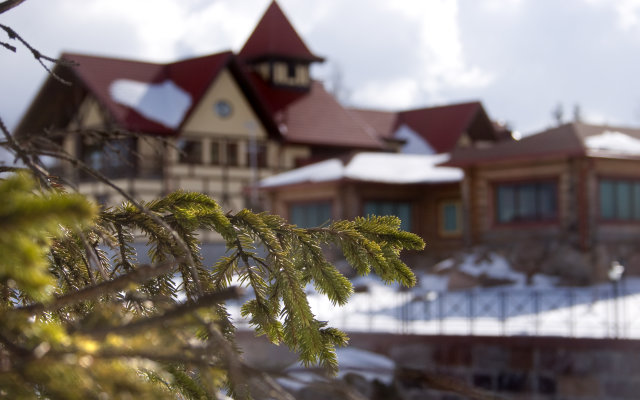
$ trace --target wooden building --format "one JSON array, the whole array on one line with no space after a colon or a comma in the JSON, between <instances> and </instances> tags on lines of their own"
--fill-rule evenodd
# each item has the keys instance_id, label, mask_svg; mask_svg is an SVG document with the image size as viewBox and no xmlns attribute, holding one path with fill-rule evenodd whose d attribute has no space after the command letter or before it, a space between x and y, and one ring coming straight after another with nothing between
<instances>
[{"instance_id":1,"label":"wooden building","mask_svg":"<svg viewBox=\"0 0 640 400\"><path fill-rule=\"evenodd\" d=\"M345 159L331 159L264 179L261 183L261 190L265 192L269 209L287 218L291 223L304 227L322 226L332 220L347 219L370 215L395 215L402 220L401 228L419 235L429 244L429 250L433 255L461 248L462 227L459 183L462 179L462 171L457 168L436 166L448 158L447 154L433 155L411 155L392 153L368 153L364 152Z\"/></svg>"},{"instance_id":2,"label":"wooden building","mask_svg":"<svg viewBox=\"0 0 640 400\"><path fill-rule=\"evenodd\" d=\"M500 143L481 149L455 149L446 165L461 168L464 172L461 190L464 220L464 242L466 246L485 245L500 248L509 248L528 243L550 257L552 252L561 249L566 252L571 248L583 254L584 268L595 268L588 273L602 279L612 261L620 260L640 273L640 258L636 248L640 230L640 129L592 125L581 123L569 123L516 141ZM544 254L535 256L545 258Z\"/></svg>"}]
</instances>

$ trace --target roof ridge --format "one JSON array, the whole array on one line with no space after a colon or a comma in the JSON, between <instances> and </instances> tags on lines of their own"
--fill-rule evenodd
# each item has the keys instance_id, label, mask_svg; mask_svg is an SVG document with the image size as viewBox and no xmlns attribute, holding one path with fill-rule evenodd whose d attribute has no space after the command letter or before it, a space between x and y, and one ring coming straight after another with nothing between
<instances>
[{"instance_id":1,"label":"roof ridge","mask_svg":"<svg viewBox=\"0 0 640 400\"><path fill-rule=\"evenodd\" d=\"M309 62L318 61L325 61L322 57L317 56L312 53L277 2L273 0L263 14L261 18L248 38L238 54L242 58L248 60L271 56L278 56L304 60Z\"/></svg>"}]
</instances>

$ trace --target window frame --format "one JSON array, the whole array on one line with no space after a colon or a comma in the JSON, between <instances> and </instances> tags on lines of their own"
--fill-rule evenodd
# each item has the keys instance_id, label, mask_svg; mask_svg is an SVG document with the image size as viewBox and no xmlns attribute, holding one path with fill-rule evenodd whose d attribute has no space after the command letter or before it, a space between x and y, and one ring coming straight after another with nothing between
<instances>
[{"instance_id":1,"label":"window frame","mask_svg":"<svg viewBox=\"0 0 640 400\"><path fill-rule=\"evenodd\" d=\"M559 178L555 177L515 180L509 180L492 182L492 188L491 192L493 197L491 203L493 213L492 218L493 225L497 227L503 227L529 225L531 226L542 225L554 225L558 223L560 219L560 205ZM521 201L522 192L523 188L534 187L534 211L535 215L533 217L517 216L508 220L501 220L500 211L500 188L509 188L510 187L515 191L514 196L514 216L516 210L521 209L525 206ZM540 197L541 193L538 189L543 185L551 185L554 210L550 216L546 217L540 214Z\"/></svg>"},{"instance_id":2,"label":"window frame","mask_svg":"<svg viewBox=\"0 0 640 400\"><path fill-rule=\"evenodd\" d=\"M326 223L335 219L334 214L334 205L332 199L312 199L314 200L292 201L286 203L287 215L287 220L290 224L295 225L301 228L311 228L320 226ZM303 226L296 223L293 219L293 207L309 207L312 206L328 206L328 210L329 218L316 224L315 223L307 224L309 226Z\"/></svg>"},{"instance_id":3,"label":"window frame","mask_svg":"<svg viewBox=\"0 0 640 400\"><path fill-rule=\"evenodd\" d=\"M176 146L178 153L178 164L197 165L204 165L204 148L205 148L203 140L200 138L180 138L176 144ZM196 158L192 158L190 152L186 152L185 148L191 144L196 146L196 148L199 148L199 156Z\"/></svg>"},{"instance_id":4,"label":"window frame","mask_svg":"<svg viewBox=\"0 0 640 400\"><path fill-rule=\"evenodd\" d=\"M401 199L367 198L362 201L360 214L365 217L372 215L379 216L394 215L401 219L401 225L400 229L409 232L414 232L411 230L416 228L416 225L414 221L415 216L414 201L411 200ZM395 206L404 205L408 206L409 215L409 219L404 219L396 214L371 213L367 213L367 205L373 203L378 205L382 204Z\"/></svg>"},{"instance_id":5,"label":"window frame","mask_svg":"<svg viewBox=\"0 0 640 400\"><path fill-rule=\"evenodd\" d=\"M232 140L226 140L223 149L225 157L224 161L224 165L230 167L236 167L240 166L240 147L238 141Z\"/></svg>"},{"instance_id":6,"label":"window frame","mask_svg":"<svg viewBox=\"0 0 640 400\"><path fill-rule=\"evenodd\" d=\"M438 233L440 237L449 238L457 237L461 237L463 232L463 223L462 200L456 199L450 198L452 199L443 199L438 202ZM446 223L445 206L453 205L455 208L457 226L455 230L446 230Z\"/></svg>"},{"instance_id":7,"label":"window frame","mask_svg":"<svg viewBox=\"0 0 640 400\"><path fill-rule=\"evenodd\" d=\"M597 197L596 204L598 220L603 223L640 224L640 177L610 176L598 176L597 181ZM607 181L613 183L614 187L612 195L613 197L613 217L609 218L603 216L602 201L602 184ZM621 183L627 183L629 186L628 190L629 218L621 218L618 208L619 204L617 198L619 192L616 186ZM634 204L635 191L634 186L638 187L638 198Z\"/></svg>"}]
</instances>

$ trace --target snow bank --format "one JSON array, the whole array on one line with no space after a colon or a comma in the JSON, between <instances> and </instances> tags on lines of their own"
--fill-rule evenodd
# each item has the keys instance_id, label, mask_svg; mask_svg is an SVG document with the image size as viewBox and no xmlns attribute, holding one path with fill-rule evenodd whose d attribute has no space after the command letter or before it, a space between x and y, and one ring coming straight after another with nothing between
<instances>
[{"instance_id":1,"label":"snow bank","mask_svg":"<svg viewBox=\"0 0 640 400\"><path fill-rule=\"evenodd\" d=\"M109 88L111 98L117 103L130 107L148 119L170 128L175 129L179 126L191 105L192 101L190 94L185 91L173 82L169 80L159 83L149 83L126 79L119 79L112 82Z\"/></svg>"},{"instance_id":2,"label":"snow bank","mask_svg":"<svg viewBox=\"0 0 640 400\"><path fill-rule=\"evenodd\" d=\"M526 278L524 274L513 270L507 260L503 257L492 252L486 259L476 260L476 256L472 254L466 255L463 262L459 267L459 270L471 276L478 277L482 275L496 279L503 279L512 281L519 285L524 285L526 282Z\"/></svg>"}]
</instances>

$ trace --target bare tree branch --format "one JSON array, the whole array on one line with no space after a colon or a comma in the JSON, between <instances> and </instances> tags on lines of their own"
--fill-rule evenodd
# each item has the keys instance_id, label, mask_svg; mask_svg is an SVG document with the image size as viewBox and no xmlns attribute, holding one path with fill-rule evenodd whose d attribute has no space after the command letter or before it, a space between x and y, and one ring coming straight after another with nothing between
<instances>
[{"instance_id":1,"label":"bare tree branch","mask_svg":"<svg viewBox=\"0 0 640 400\"><path fill-rule=\"evenodd\" d=\"M1 3L0 4L0 14L1 14L19 5L25 1L27 0L8 0Z\"/></svg>"}]
</instances>

